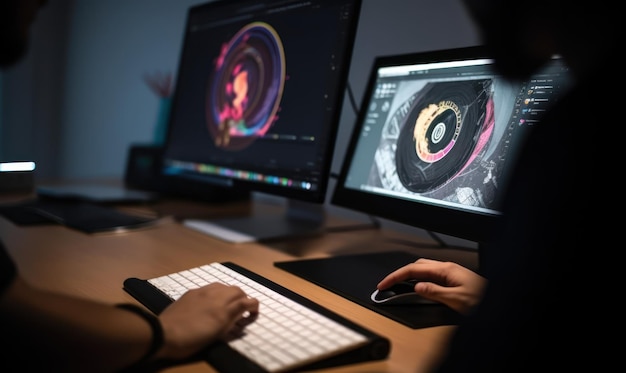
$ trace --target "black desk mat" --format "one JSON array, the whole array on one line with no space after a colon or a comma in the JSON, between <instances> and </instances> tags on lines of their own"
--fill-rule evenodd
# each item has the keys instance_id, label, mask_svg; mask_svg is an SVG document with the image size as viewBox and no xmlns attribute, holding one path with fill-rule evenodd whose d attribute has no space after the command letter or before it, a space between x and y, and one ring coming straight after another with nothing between
<instances>
[{"instance_id":1,"label":"black desk mat","mask_svg":"<svg viewBox=\"0 0 626 373\"><path fill-rule=\"evenodd\" d=\"M444 325L456 325L460 315L443 304L393 305L379 305L371 301L370 296L375 289L377 283L386 275L399 267L417 260L418 256L402 251L390 251L376 253L341 255L325 258L275 262L275 266L307 280L348 299L360 305L414 329Z\"/></svg>"}]
</instances>

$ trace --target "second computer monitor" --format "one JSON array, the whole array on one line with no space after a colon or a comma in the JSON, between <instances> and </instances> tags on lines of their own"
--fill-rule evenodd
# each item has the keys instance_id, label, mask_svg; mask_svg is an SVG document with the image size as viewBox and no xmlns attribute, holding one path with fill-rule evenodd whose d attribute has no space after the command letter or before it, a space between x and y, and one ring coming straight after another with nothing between
<instances>
[{"instance_id":1,"label":"second computer monitor","mask_svg":"<svg viewBox=\"0 0 626 373\"><path fill-rule=\"evenodd\" d=\"M206 183L208 192L215 193L215 187L262 192L317 206L323 204L325 196L357 22L362 0L273 0L261 2L254 0L219 0L189 8L188 15L168 133L163 156L164 172L168 177ZM215 224L221 226L215 232L227 230L242 233L235 240L250 240L299 232L320 225L323 213L298 212L290 203L287 213L276 220L270 218L214 221L192 221L190 226L210 231Z\"/></svg>"},{"instance_id":2,"label":"second computer monitor","mask_svg":"<svg viewBox=\"0 0 626 373\"><path fill-rule=\"evenodd\" d=\"M568 69L557 56L541 70L525 81L515 82L507 81L494 70L492 56L481 46L476 46L379 57L374 62L362 105L332 199L333 204L420 228L476 242L480 245L489 240L496 221L502 214L500 201L520 148L529 131L549 107L555 103L571 83Z\"/></svg>"}]
</instances>

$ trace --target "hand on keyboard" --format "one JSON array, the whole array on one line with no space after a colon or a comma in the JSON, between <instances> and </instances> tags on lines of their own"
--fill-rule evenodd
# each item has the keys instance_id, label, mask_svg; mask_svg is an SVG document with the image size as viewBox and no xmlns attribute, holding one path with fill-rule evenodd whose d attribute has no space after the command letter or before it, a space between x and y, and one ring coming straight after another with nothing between
<instances>
[{"instance_id":1,"label":"hand on keyboard","mask_svg":"<svg viewBox=\"0 0 626 373\"><path fill-rule=\"evenodd\" d=\"M199 351L213 341L219 339L228 339L233 335L238 335L242 333L244 328L250 324L258 313L259 301L247 296L241 288L234 286L229 286L219 283L213 283L186 292L175 302L166 307L160 315L160 320L164 329L165 345L161 352L169 358L186 358Z\"/></svg>"},{"instance_id":2,"label":"hand on keyboard","mask_svg":"<svg viewBox=\"0 0 626 373\"><path fill-rule=\"evenodd\" d=\"M215 353L209 352L208 360L222 371L235 372L289 372L347 353L351 362L373 360L385 358L389 351L389 341L364 329L313 303L259 276L233 264L213 263L146 280L132 279L125 280L125 288L143 302L150 303L159 297L154 298L155 293L178 303L199 288L206 289L208 284L219 284L231 285L225 289L240 289L258 302L258 315L251 302L246 303L247 309L235 302L227 313L234 322L224 340L229 348ZM246 310L251 312L247 319L241 317ZM242 357L253 363L241 362ZM152 309L160 308L153 303Z\"/></svg>"}]
</instances>

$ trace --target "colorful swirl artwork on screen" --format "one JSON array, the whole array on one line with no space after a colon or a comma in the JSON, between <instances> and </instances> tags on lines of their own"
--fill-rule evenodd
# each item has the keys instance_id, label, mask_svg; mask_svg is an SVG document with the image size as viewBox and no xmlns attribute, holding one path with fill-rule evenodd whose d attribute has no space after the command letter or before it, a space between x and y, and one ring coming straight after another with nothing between
<instances>
[{"instance_id":1,"label":"colorful swirl artwork on screen","mask_svg":"<svg viewBox=\"0 0 626 373\"><path fill-rule=\"evenodd\" d=\"M490 141L500 141L492 139L495 125L494 112L493 83L492 79L472 79L474 80L429 82L413 93L394 111L385 127L385 135L376 155L377 161L371 176L389 190L404 191L469 205L488 206L492 204L498 186L496 177L488 177L496 164L486 156L485 152Z\"/></svg>"},{"instance_id":2,"label":"colorful swirl artwork on screen","mask_svg":"<svg viewBox=\"0 0 626 373\"><path fill-rule=\"evenodd\" d=\"M396 166L400 180L408 190L416 192L425 192L440 186L467 167L484 146L493 129L493 101L490 94L491 80L467 80L469 81L429 83L412 97L413 103L399 136L396 151Z\"/></svg>"},{"instance_id":3,"label":"colorful swirl artwork on screen","mask_svg":"<svg viewBox=\"0 0 626 373\"><path fill-rule=\"evenodd\" d=\"M220 54L216 59L214 69L209 80L206 105L207 111L207 125L215 146L227 150L234 151L246 148L257 139L265 135L277 119L284 87L285 75L285 55L280 37L270 25L262 22L253 22L240 29L223 47Z\"/></svg>"}]
</instances>

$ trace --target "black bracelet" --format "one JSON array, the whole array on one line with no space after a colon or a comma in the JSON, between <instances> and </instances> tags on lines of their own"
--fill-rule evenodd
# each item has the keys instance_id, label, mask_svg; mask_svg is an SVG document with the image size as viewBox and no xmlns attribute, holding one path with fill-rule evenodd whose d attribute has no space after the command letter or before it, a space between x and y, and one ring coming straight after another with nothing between
<instances>
[{"instance_id":1,"label":"black bracelet","mask_svg":"<svg viewBox=\"0 0 626 373\"><path fill-rule=\"evenodd\" d=\"M137 305L128 303L117 304L116 307L130 311L140 316L147 321L151 328L153 333L150 347L146 354L139 360L131 366L131 368L139 366L151 358L164 344L164 334L162 326L158 317Z\"/></svg>"}]
</instances>

